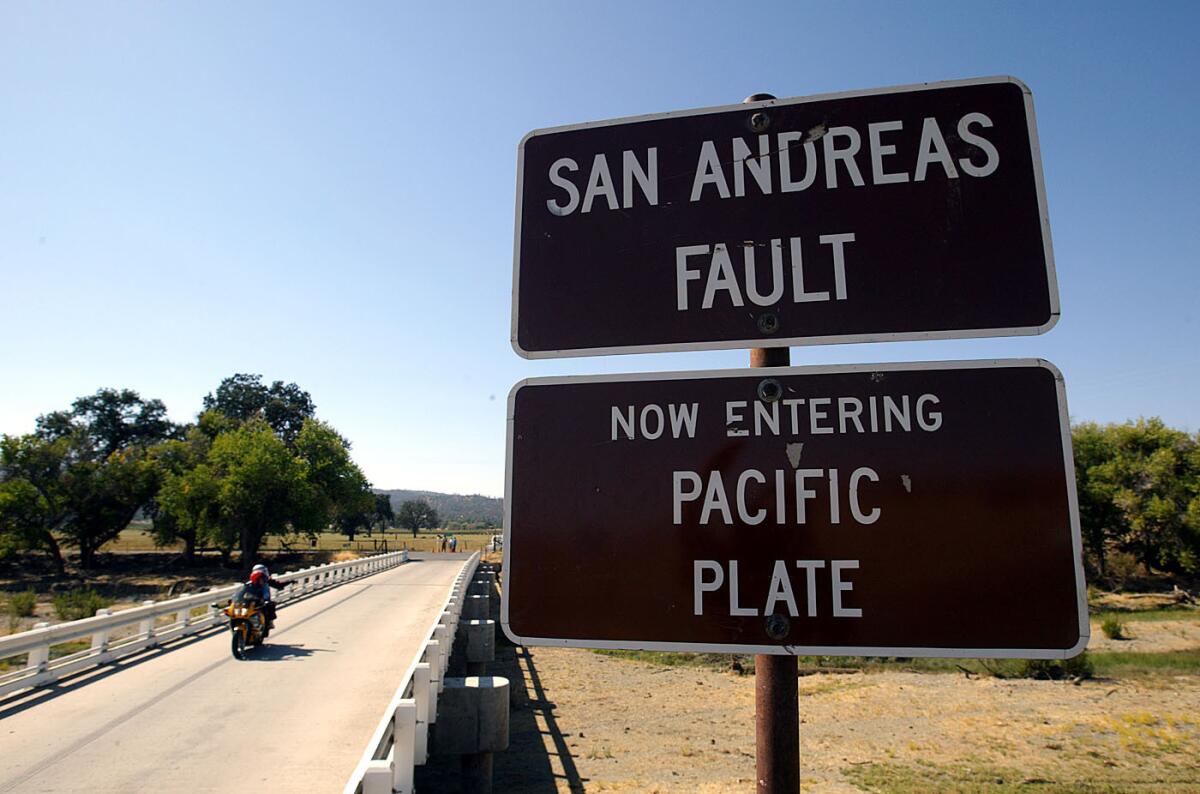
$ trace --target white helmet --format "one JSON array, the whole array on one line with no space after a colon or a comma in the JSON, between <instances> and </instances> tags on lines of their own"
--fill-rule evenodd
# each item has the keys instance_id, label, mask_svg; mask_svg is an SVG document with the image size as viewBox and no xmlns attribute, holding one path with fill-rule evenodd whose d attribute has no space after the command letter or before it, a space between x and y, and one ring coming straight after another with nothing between
<instances>
[{"instance_id":1,"label":"white helmet","mask_svg":"<svg viewBox=\"0 0 1200 794\"><path fill-rule=\"evenodd\" d=\"M252 572L257 571L261 571L266 573L268 569L265 565L260 563L253 566Z\"/></svg>"}]
</instances>

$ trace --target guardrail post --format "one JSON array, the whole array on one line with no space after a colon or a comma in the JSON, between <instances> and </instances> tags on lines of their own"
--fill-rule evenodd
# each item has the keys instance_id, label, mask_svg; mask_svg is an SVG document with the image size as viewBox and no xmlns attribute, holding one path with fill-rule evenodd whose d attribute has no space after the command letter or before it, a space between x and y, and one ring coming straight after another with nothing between
<instances>
[{"instance_id":1,"label":"guardrail post","mask_svg":"<svg viewBox=\"0 0 1200 794\"><path fill-rule=\"evenodd\" d=\"M404 794L412 794L414 786L414 755L417 720L417 703L411 699L401 699L398 704L393 717L393 776L392 786L394 791Z\"/></svg>"},{"instance_id":2,"label":"guardrail post","mask_svg":"<svg viewBox=\"0 0 1200 794\"><path fill-rule=\"evenodd\" d=\"M416 724L414 744L414 764L424 764L428 756L428 736L430 673L430 666L425 663L419 663L414 667L413 680L413 693L416 706Z\"/></svg>"},{"instance_id":3,"label":"guardrail post","mask_svg":"<svg viewBox=\"0 0 1200 794\"><path fill-rule=\"evenodd\" d=\"M97 654L104 654L107 650L110 630L107 628L102 628L93 633L91 643L91 651ZM111 616L113 614L111 608L99 608L95 613L97 617Z\"/></svg>"},{"instance_id":4,"label":"guardrail post","mask_svg":"<svg viewBox=\"0 0 1200 794\"><path fill-rule=\"evenodd\" d=\"M394 765L385 760L372 760L368 765L364 773L362 783L362 794L393 794L393 771Z\"/></svg>"},{"instance_id":5,"label":"guardrail post","mask_svg":"<svg viewBox=\"0 0 1200 794\"><path fill-rule=\"evenodd\" d=\"M26 669L37 672L44 672L47 668L49 657L49 642L47 641L45 645L40 645L36 648L30 651L28 651ZM47 622L41 622L34 625L33 629L45 629L51 625Z\"/></svg>"},{"instance_id":6,"label":"guardrail post","mask_svg":"<svg viewBox=\"0 0 1200 794\"><path fill-rule=\"evenodd\" d=\"M213 601L210 601L206 606L205 621L210 624L216 622L218 611L213 605ZM222 587L216 586L210 588L210 594L223 589Z\"/></svg>"},{"instance_id":7,"label":"guardrail post","mask_svg":"<svg viewBox=\"0 0 1200 794\"><path fill-rule=\"evenodd\" d=\"M449 665L449 660L451 655L454 635L449 626L444 620L440 620L433 633L434 638L439 642L439 666L441 673L438 678L443 680ZM440 679L439 684L439 692L444 687L444 683Z\"/></svg>"},{"instance_id":8,"label":"guardrail post","mask_svg":"<svg viewBox=\"0 0 1200 794\"><path fill-rule=\"evenodd\" d=\"M441 644L437 640L431 639L425 646L424 658L430 669L430 680L428 704L427 710L428 714L427 722L431 725L437 722L437 699L443 685L443 673L440 668L442 651Z\"/></svg>"},{"instance_id":9,"label":"guardrail post","mask_svg":"<svg viewBox=\"0 0 1200 794\"><path fill-rule=\"evenodd\" d=\"M154 639L155 635L155 615L150 615L140 621L138 635L144 639L144 647L152 647L156 644ZM142 607L151 607L156 603L152 600L147 600L142 602Z\"/></svg>"},{"instance_id":10,"label":"guardrail post","mask_svg":"<svg viewBox=\"0 0 1200 794\"><path fill-rule=\"evenodd\" d=\"M180 637L185 636L191 633L189 629L191 622L191 607L186 607L179 610L176 614L176 622L180 627Z\"/></svg>"}]
</instances>

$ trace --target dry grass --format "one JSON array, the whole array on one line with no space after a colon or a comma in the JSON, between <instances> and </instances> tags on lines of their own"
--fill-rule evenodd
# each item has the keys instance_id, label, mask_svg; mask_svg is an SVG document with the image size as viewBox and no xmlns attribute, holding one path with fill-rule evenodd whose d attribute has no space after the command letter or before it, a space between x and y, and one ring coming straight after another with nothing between
<instances>
[{"instance_id":1,"label":"dry grass","mask_svg":"<svg viewBox=\"0 0 1200 794\"><path fill-rule=\"evenodd\" d=\"M1135 677L1069 683L907 672L879 672L808 676L800 679L801 753L804 791L835 792L1013 791L1030 788L1052 792L1200 791L1200 674L1144 673ZM546 699L553 703L554 730L561 731L587 790L687 792L754 791L754 679L709 668L660 666L577 650L534 648L531 657ZM561 780L559 791L569 791L568 781Z\"/></svg>"},{"instance_id":2,"label":"dry grass","mask_svg":"<svg viewBox=\"0 0 1200 794\"><path fill-rule=\"evenodd\" d=\"M294 551L353 551L363 554L406 549L429 552L438 550L441 545L436 532L421 531L415 539L409 531L389 531L385 533L360 534L352 541L342 534L330 533L318 533L315 546L310 538L300 536L287 538L271 537L265 538L261 550L265 552ZM162 551L180 553L184 550L181 542L161 547L156 546L147 524L134 523L114 540L102 547L101 553L117 553ZM459 540L458 550L470 552L482 550L490 540L493 532L448 533L441 534L454 534Z\"/></svg>"}]
</instances>

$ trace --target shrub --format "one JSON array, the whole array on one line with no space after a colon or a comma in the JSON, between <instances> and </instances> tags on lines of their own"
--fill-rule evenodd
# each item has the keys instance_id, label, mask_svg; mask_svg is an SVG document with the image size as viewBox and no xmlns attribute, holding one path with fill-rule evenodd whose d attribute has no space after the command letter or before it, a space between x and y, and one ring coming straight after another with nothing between
<instances>
[{"instance_id":1,"label":"shrub","mask_svg":"<svg viewBox=\"0 0 1200 794\"><path fill-rule=\"evenodd\" d=\"M1115 640L1123 639L1127 638L1124 632L1125 625L1116 615L1109 615L1103 621L1101 627L1102 631L1107 638Z\"/></svg>"},{"instance_id":2,"label":"shrub","mask_svg":"<svg viewBox=\"0 0 1200 794\"><path fill-rule=\"evenodd\" d=\"M91 589L77 589L65 593L57 594L53 597L53 604L55 612L59 618L65 621L77 620L94 616L97 610L111 606L113 600L105 597Z\"/></svg>"},{"instance_id":3,"label":"shrub","mask_svg":"<svg viewBox=\"0 0 1200 794\"><path fill-rule=\"evenodd\" d=\"M1070 678L1088 679L1094 676L1094 667L1085 650L1084 652L1072 658L1063 660L1026 660L1023 665L1021 673L1023 677L1048 680L1060 680Z\"/></svg>"},{"instance_id":4,"label":"shrub","mask_svg":"<svg viewBox=\"0 0 1200 794\"><path fill-rule=\"evenodd\" d=\"M36 604L37 596L34 590L30 589L23 592L13 593L9 596L9 612L16 617L29 617L33 615Z\"/></svg>"},{"instance_id":5,"label":"shrub","mask_svg":"<svg viewBox=\"0 0 1200 794\"><path fill-rule=\"evenodd\" d=\"M1108 579L1117 590L1122 590L1134 584L1146 574L1145 568L1135 556L1127 552L1121 551L1113 551L1108 555L1106 569Z\"/></svg>"}]
</instances>

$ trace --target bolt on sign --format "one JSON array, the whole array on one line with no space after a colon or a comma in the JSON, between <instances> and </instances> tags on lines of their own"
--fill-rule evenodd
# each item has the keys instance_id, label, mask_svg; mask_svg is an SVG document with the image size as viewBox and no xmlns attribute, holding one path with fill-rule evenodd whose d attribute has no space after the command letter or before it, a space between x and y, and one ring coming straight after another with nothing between
<instances>
[{"instance_id":1,"label":"bolt on sign","mask_svg":"<svg viewBox=\"0 0 1200 794\"><path fill-rule=\"evenodd\" d=\"M505 507L503 628L519 644L756 653L1057 658L1075 655L1088 643L1088 627L1069 426L1061 373L1041 360L996 360L531 379L516 385L509 397L508 460Z\"/></svg>"},{"instance_id":2,"label":"bolt on sign","mask_svg":"<svg viewBox=\"0 0 1200 794\"><path fill-rule=\"evenodd\" d=\"M605 121L529 132L519 146L514 261L512 344L521 356L536 358L618 353L1030 334L1047 331L1060 315L1031 90L1013 77L997 77L780 100Z\"/></svg>"}]
</instances>

